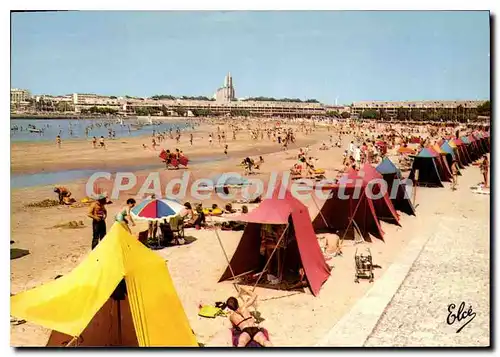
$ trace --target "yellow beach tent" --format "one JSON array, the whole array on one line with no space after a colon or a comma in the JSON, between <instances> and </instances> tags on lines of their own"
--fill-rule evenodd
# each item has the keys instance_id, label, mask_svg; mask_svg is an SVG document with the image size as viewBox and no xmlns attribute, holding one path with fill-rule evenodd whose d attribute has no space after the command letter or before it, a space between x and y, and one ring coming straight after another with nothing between
<instances>
[{"instance_id":1,"label":"yellow beach tent","mask_svg":"<svg viewBox=\"0 0 500 357\"><path fill-rule=\"evenodd\" d=\"M106 346L139 346L143 347L156 346L199 346L175 289L165 262L161 257L143 245L119 224L115 223L105 237L83 262L67 275L36 288L11 296L11 315L53 330L47 346L63 346L70 345L99 347ZM122 300L111 297L119 285L126 286L126 293Z\"/></svg>"}]
</instances>

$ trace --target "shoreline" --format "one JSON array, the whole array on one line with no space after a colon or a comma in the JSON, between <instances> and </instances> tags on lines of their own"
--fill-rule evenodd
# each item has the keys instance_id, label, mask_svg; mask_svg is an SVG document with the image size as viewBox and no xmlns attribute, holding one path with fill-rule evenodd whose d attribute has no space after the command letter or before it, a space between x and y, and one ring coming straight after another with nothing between
<instances>
[{"instance_id":1,"label":"shoreline","mask_svg":"<svg viewBox=\"0 0 500 357\"><path fill-rule=\"evenodd\" d=\"M24 166L11 164L11 180L29 175L46 174L63 174L72 171L89 171L102 172L104 171L113 173L121 171L139 173L143 172L147 170L154 171L165 170L165 165L158 156L163 148L159 148L155 151L147 151L152 155L140 158L140 165L138 165L138 158L132 157L116 157L111 160L68 161L63 163L46 161L39 164L22 167ZM224 155L222 146L216 146L209 148L192 146L194 152L186 154L192 164L188 164L188 169L192 169L196 170L201 165L224 162L235 160L240 160L248 156L253 156L275 154L285 152L277 143L264 141L251 146L245 145L234 150L230 150L227 156ZM304 146L317 144L320 141L326 139L325 132L320 132L319 137L303 138L297 139L295 143L289 147L288 151L292 151ZM14 187L10 190L17 190L27 188L34 188L47 185L45 184L18 187ZM135 141L149 139L147 135L139 137L134 137ZM74 183L86 178L69 180L68 184ZM198 134L206 134L208 130L195 132ZM33 143L33 150L40 146ZM83 141L76 141L72 143L80 143ZM65 144L71 144L68 140ZM119 141L117 140L110 142L113 143ZM230 148L233 143L229 142ZM181 144L179 147L184 150ZM213 149L217 149L215 153Z\"/></svg>"}]
</instances>

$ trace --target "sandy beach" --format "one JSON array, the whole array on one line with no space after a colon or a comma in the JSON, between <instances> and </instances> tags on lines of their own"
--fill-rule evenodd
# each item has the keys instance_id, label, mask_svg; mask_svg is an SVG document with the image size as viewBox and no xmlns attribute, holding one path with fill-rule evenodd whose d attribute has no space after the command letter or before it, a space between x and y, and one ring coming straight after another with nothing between
<instances>
[{"instance_id":1,"label":"sandy beach","mask_svg":"<svg viewBox=\"0 0 500 357\"><path fill-rule=\"evenodd\" d=\"M58 206L47 208L27 208L26 204L49 198L54 199L53 185L14 189L11 193L11 238L15 243L10 247L30 250L29 255L11 261L11 293L17 293L39 285L72 270L89 252L92 234L90 220L86 217L87 207ZM261 324L270 331L272 342L277 346L314 346L372 285L366 282L354 284L353 255L356 247L347 242L343 249L344 254L329 261L333 268L330 277L316 298L308 292L289 292L258 288L258 309L266 320ZM230 282L216 283L228 264L213 230L186 229L186 235L196 238L192 244L161 249L155 252L166 259L179 296L199 342L209 346L230 346L229 323L226 318L205 319L198 316L198 305L223 301L236 292ZM247 132L238 133L236 142L228 138L229 154L222 160L214 160L224 156L223 148L215 138L213 148L208 145L208 132L217 132L216 126L205 125L195 132L193 148L189 142L189 134L183 133L180 145L169 139L160 145L165 148L180 148L195 163L187 169L193 177L211 177L214 173L244 171L238 165L245 156L250 155L255 158L261 155L265 161L257 177L265 180L273 172L288 171L294 162L299 148L311 144L311 155L318 159L316 167L325 169L327 177L335 177L342 160L342 153L350 138L344 137L343 148L319 149L332 133L320 125L310 135L298 134L297 142L284 151L275 143L266 139L254 143ZM141 170L134 173L143 179L151 171L157 171L167 180L181 176L187 170L166 170L158 158L160 150L142 149L142 143L150 145L150 138L140 138L108 140L108 150L93 149L91 143L86 141L64 142L60 150L54 143L12 143L11 162L13 174L28 174L50 171L77 169L121 169L139 165L158 165L157 169ZM417 194L417 217L401 214L401 226L381 223L386 239L362 244L370 247L375 262L380 268L375 270L375 279L382 276L406 245L419 235L427 233L426 223L445 213L453 205L461 208L450 211L452 215L461 215L465 209L476 221L489 226L489 196L472 195L468 187L480 181L479 169L470 165L459 179L459 190L452 192L447 185L441 189L419 188ZM11 327L11 346L45 346L50 331L30 323ZM223 231L218 233L228 254L232 256L243 232ZM136 185L108 207L108 227L126 199L137 193L140 187ZM64 183L78 199L83 198L85 179ZM77 229L52 228L56 225L73 220L84 221L85 227ZM306 202L312 219L319 210L314 203ZM132 231L137 234L148 226L140 222ZM464 229L458 233L457 240L466 239L468 232ZM213 202L222 203L217 199L202 203L207 207ZM325 238L329 234L318 234L318 238Z\"/></svg>"}]
</instances>

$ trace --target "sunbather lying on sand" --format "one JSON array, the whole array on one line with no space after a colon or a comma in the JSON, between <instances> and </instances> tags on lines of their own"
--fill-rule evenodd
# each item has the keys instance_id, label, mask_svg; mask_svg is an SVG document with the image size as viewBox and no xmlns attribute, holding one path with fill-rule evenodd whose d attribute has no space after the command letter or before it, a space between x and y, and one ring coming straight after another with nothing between
<instances>
[{"instance_id":1,"label":"sunbather lying on sand","mask_svg":"<svg viewBox=\"0 0 500 357\"><path fill-rule=\"evenodd\" d=\"M251 315L248 308L254 304L258 296L240 286L241 291L249 297L245 302L242 297L243 303L240 305L237 298L233 297L228 298L225 305L233 312L228 316L234 328L241 331L238 341L237 347L244 347L253 340L254 341L265 347L272 347L272 344L265 336L262 328L259 328L256 324L255 318Z\"/></svg>"}]
</instances>

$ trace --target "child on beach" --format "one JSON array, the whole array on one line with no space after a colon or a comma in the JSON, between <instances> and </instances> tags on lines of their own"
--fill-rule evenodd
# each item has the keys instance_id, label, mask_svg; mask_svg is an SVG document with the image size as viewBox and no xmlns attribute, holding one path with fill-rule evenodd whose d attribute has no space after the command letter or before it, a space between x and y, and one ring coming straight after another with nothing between
<instances>
[{"instance_id":1,"label":"child on beach","mask_svg":"<svg viewBox=\"0 0 500 357\"><path fill-rule=\"evenodd\" d=\"M190 144L192 147L193 143L193 135L191 132L190 137Z\"/></svg>"},{"instance_id":2,"label":"child on beach","mask_svg":"<svg viewBox=\"0 0 500 357\"><path fill-rule=\"evenodd\" d=\"M57 135L56 140L56 145L59 147L57 148L61 148L61 139L60 135Z\"/></svg>"},{"instance_id":3,"label":"child on beach","mask_svg":"<svg viewBox=\"0 0 500 357\"><path fill-rule=\"evenodd\" d=\"M227 157L228 151L228 146L226 143L224 153Z\"/></svg>"},{"instance_id":4,"label":"child on beach","mask_svg":"<svg viewBox=\"0 0 500 357\"><path fill-rule=\"evenodd\" d=\"M122 208L122 209L115 217L115 221L119 223L130 233L131 233L131 231L129 225L129 221L132 226L135 226L135 222L133 220L130 212L133 207L135 206L136 202L133 198L131 198L126 201L126 206Z\"/></svg>"},{"instance_id":5,"label":"child on beach","mask_svg":"<svg viewBox=\"0 0 500 357\"><path fill-rule=\"evenodd\" d=\"M95 150L97 147L97 140L95 136L94 136L92 140L92 145Z\"/></svg>"},{"instance_id":6,"label":"child on beach","mask_svg":"<svg viewBox=\"0 0 500 357\"><path fill-rule=\"evenodd\" d=\"M100 147L106 149L104 138L105 137L101 136L99 141L100 145Z\"/></svg>"}]
</instances>

